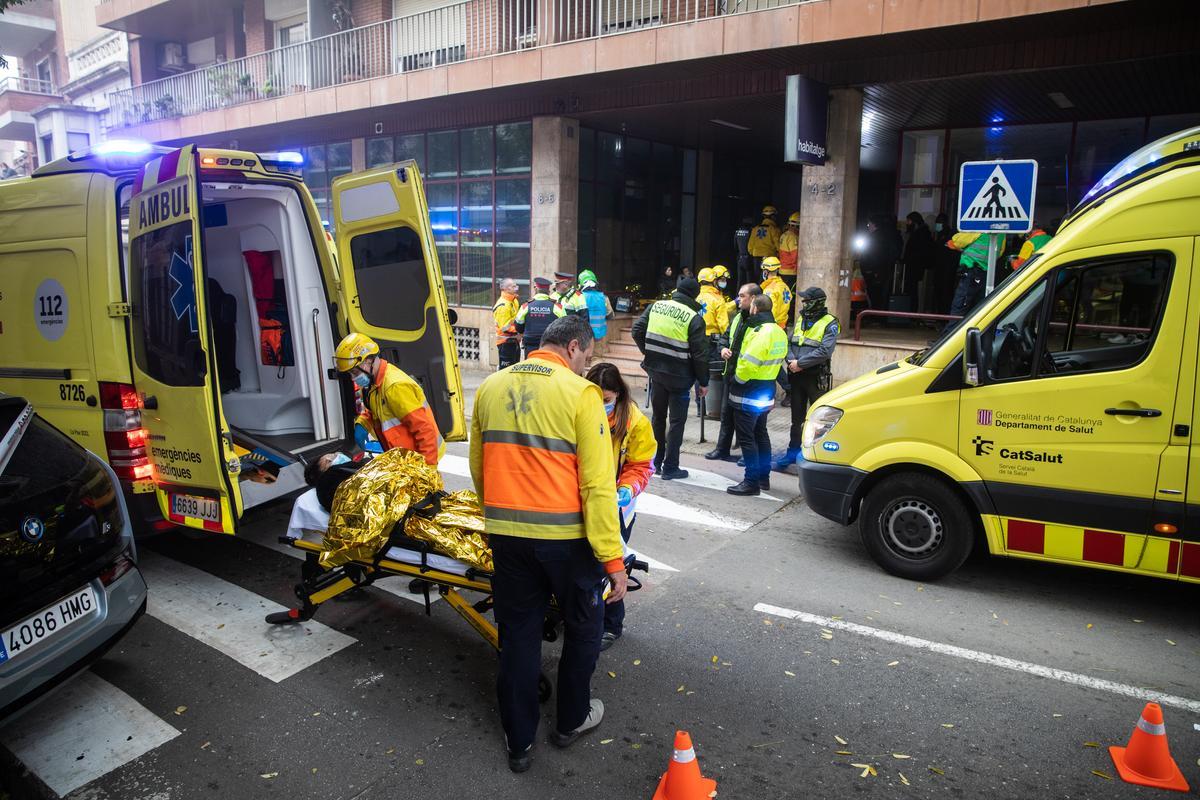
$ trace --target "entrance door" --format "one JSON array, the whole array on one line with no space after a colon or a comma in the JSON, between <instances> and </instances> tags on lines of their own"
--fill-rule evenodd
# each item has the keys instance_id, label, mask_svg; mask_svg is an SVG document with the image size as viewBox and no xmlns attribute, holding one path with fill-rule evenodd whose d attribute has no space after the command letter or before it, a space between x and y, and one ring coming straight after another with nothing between
<instances>
[{"instance_id":1,"label":"entrance door","mask_svg":"<svg viewBox=\"0 0 1200 800\"><path fill-rule=\"evenodd\" d=\"M978 470L1003 522L1007 553L1114 568L1141 569L1159 483L1159 467L1172 438L1181 345L1185 337L1192 243L1189 239L1135 243L1065 254L1044 265L1042 277L993 319L982 334L988 370L984 384L961 392L960 455Z\"/></svg>"},{"instance_id":2,"label":"entrance door","mask_svg":"<svg viewBox=\"0 0 1200 800\"><path fill-rule=\"evenodd\" d=\"M382 356L421 383L442 436L449 441L464 441L467 435L461 384L448 306L421 179L414 162L410 161L339 177L332 182L333 207L343 295L342 309L348 329L366 334L379 344Z\"/></svg>"},{"instance_id":3,"label":"entrance door","mask_svg":"<svg viewBox=\"0 0 1200 800\"><path fill-rule=\"evenodd\" d=\"M221 407L213 341L207 311L196 147L189 145L147 163L135 184L130 207L130 333L134 356L134 379L143 407L141 417L146 430L160 508L164 517L179 525L234 534L243 503L234 477L239 467Z\"/></svg>"}]
</instances>

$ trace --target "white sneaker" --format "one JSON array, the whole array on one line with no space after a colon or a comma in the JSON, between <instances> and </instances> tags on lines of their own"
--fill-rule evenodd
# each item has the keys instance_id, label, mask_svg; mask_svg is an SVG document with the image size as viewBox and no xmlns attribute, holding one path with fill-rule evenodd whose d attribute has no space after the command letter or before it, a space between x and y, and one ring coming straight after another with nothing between
<instances>
[{"instance_id":1,"label":"white sneaker","mask_svg":"<svg viewBox=\"0 0 1200 800\"><path fill-rule=\"evenodd\" d=\"M575 742L581 735L598 727L602 720L604 713L604 707L602 701L597 698L591 698L589 712L583 723L576 729L568 733L562 733L556 730L551 733L551 740L554 745L560 748L566 748Z\"/></svg>"}]
</instances>

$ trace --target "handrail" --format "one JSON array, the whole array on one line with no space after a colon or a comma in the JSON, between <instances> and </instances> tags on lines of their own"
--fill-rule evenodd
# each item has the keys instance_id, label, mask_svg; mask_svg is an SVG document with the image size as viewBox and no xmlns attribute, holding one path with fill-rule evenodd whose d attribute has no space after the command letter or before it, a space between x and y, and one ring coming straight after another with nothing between
<instances>
[{"instance_id":1,"label":"handrail","mask_svg":"<svg viewBox=\"0 0 1200 800\"><path fill-rule=\"evenodd\" d=\"M863 316L882 317L888 317L923 320L955 321L963 318L959 315L939 314L920 312L905 312L870 309L860 310L855 319L854 334L853 341L861 341L861 328Z\"/></svg>"},{"instance_id":2,"label":"handrail","mask_svg":"<svg viewBox=\"0 0 1200 800\"><path fill-rule=\"evenodd\" d=\"M0 80L0 93L7 91L17 91L40 94L51 95L57 94L54 86L51 81L21 76L8 76Z\"/></svg>"},{"instance_id":3,"label":"handrail","mask_svg":"<svg viewBox=\"0 0 1200 800\"><path fill-rule=\"evenodd\" d=\"M631 31L802 4L813 0L564 0L511 0L504 4L483 0L468 0L428 11L382 21L145 83L109 94L110 124L116 129L359 81L423 70L490 56L627 33Z\"/></svg>"}]
</instances>

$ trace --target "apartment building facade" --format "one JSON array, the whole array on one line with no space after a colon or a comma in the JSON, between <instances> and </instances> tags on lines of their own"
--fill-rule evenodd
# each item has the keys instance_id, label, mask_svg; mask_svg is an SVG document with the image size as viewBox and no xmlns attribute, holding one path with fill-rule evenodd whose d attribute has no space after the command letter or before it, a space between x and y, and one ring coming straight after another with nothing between
<instances>
[{"instance_id":1,"label":"apartment building facade","mask_svg":"<svg viewBox=\"0 0 1200 800\"><path fill-rule=\"evenodd\" d=\"M414 157L425 176L443 275L464 327L478 331L483 359L490 355L488 313L500 278L511 276L523 284L558 269L593 268L609 291L631 286L649 294L664 266L696 268L735 259L733 229L767 203L801 214L801 282L824 285L846 309L853 234L868 213L933 215L954 205L958 163L978 158L1033 157L1041 161L1039 214L1059 217L1116 159L1161 132L1200 122L1199 20L1185 0L412 0L101 0L94 9L98 25L129 36L130 88L110 95L107 132L153 140L305 151L307 180L328 219L330 181L349 171ZM821 166L788 165L782 160L786 77L798 73L828 86L827 159Z\"/></svg>"}]
</instances>

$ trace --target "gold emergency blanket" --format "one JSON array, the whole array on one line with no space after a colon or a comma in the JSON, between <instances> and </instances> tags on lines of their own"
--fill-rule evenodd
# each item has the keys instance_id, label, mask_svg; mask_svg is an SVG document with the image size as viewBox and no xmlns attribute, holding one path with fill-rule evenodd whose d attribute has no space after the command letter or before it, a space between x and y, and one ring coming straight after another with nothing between
<instances>
[{"instance_id":1,"label":"gold emergency blanket","mask_svg":"<svg viewBox=\"0 0 1200 800\"><path fill-rule=\"evenodd\" d=\"M412 504L418 503L430 493L443 490L442 478L436 468L427 464L423 456L411 451L395 449L380 454L343 482L336 490L320 561L323 567L332 568L354 561L371 561ZM474 492L464 490L442 497L440 512L430 520L415 514L409 518L404 533L409 537L429 543L436 551L487 572L493 571L492 554L487 543L481 506Z\"/></svg>"}]
</instances>

